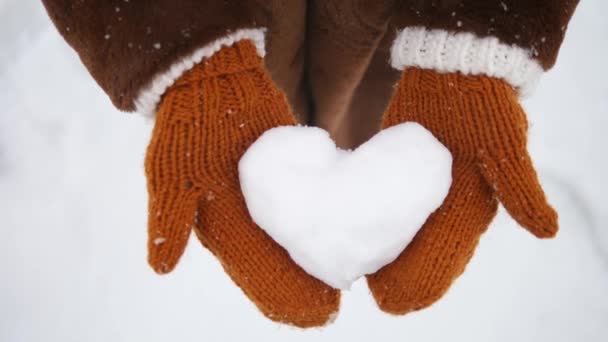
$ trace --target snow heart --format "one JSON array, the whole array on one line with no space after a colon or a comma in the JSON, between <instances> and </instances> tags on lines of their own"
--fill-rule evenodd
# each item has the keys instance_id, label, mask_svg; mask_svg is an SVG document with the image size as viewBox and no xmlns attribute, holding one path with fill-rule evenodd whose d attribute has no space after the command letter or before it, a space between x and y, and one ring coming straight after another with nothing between
<instances>
[{"instance_id":1,"label":"snow heart","mask_svg":"<svg viewBox=\"0 0 608 342\"><path fill-rule=\"evenodd\" d=\"M393 260L403 251L431 213L441 205L451 185L452 155L432 134L419 124L405 123L382 131L354 151L339 150L327 132L319 128L290 126L274 128L264 133L246 152L239 163L240 182L247 206L254 221L288 252L292 259L308 273L336 288L347 289L358 278L376 271Z\"/></svg>"}]
</instances>

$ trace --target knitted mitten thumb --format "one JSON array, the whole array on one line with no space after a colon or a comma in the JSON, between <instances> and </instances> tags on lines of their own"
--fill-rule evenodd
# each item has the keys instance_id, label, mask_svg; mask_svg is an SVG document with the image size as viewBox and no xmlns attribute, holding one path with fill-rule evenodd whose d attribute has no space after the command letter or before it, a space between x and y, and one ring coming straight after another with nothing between
<instances>
[{"instance_id":1,"label":"knitted mitten thumb","mask_svg":"<svg viewBox=\"0 0 608 342\"><path fill-rule=\"evenodd\" d=\"M441 207L432 214L407 248L395 261L368 278L369 287L381 308L386 311L401 314L428 306L441 297L464 270L473 253L481 235L487 228L496 214L498 201L502 203L512 217L535 236L545 238L554 236L557 231L557 214L548 203L527 150L527 120L514 89L504 81L486 76L468 76L457 73L443 74L430 70L411 68L405 70L384 118L383 128L409 121L418 122L431 131L453 154L452 184L449 193Z\"/></svg>"},{"instance_id":2,"label":"knitted mitten thumb","mask_svg":"<svg viewBox=\"0 0 608 342\"><path fill-rule=\"evenodd\" d=\"M264 314L272 319L304 327L324 324L338 308L339 293L306 273L289 258L288 254L251 221L241 192L238 175L238 161L250 145L264 132L272 127L297 124L285 97L272 82L254 45L248 41L242 41L224 48L186 73L165 93L158 111L151 141L147 151L145 166L149 193L149 264L159 273L169 273L175 266L183 252L190 233L193 229L202 243L219 259L227 273Z\"/></svg>"}]
</instances>

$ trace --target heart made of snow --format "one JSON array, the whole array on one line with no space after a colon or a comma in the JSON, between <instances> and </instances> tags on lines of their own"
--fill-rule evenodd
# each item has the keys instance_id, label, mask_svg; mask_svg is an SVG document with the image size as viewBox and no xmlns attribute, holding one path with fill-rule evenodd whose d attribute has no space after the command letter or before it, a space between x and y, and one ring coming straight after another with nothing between
<instances>
[{"instance_id":1,"label":"heart made of snow","mask_svg":"<svg viewBox=\"0 0 608 342\"><path fill-rule=\"evenodd\" d=\"M448 192L451 182L452 155L428 130L416 123L404 123L381 131L370 140L352 152L337 148L327 132L319 128L296 126L277 127L266 132L248 149L239 162L240 183L251 218L290 254L292 259L308 273L335 288L348 289L355 280L367 274L373 273L396 258L409 243L431 213L440 206Z\"/></svg>"}]
</instances>

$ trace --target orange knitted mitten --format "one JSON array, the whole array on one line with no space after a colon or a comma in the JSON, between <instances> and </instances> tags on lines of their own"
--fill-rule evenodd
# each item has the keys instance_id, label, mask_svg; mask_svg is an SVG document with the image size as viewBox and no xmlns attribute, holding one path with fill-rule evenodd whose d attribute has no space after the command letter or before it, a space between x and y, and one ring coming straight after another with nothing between
<instances>
[{"instance_id":1,"label":"orange knitted mitten","mask_svg":"<svg viewBox=\"0 0 608 342\"><path fill-rule=\"evenodd\" d=\"M432 71L412 68L405 70L383 120L383 128L409 121L418 122L431 131L453 154L453 182L449 193L442 206L432 214L407 248L395 261L368 277L368 285L382 310L396 314L402 314L429 306L443 295L454 281L464 270L482 234L495 216L499 200L515 220L539 238L553 237L557 231L557 215L547 202L526 148L527 121L513 88L504 81L484 76L465 76L461 74L442 74Z\"/></svg>"},{"instance_id":2,"label":"orange knitted mitten","mask_svg":"<svg viewBox=\"0 0 608 342\"><path fill-rule=\"evenodd\" d=\"M286 252L251 221L242 195L238 178L238 161L249 146L265 131L276 126L297 124L286 99L272 82L254 45L248 41L241 41L230 47L226 47L185 74L165 93L158 111L152 139L147 151L146 162L149 196L149 263L159 273L171 272L183 252L193 227L201 242L219 259L225 270L233 280L267 317L273 320L304 327L324 325L339 308L339 293L306 273L292 261Z\"/></svg>"}]
</instances>

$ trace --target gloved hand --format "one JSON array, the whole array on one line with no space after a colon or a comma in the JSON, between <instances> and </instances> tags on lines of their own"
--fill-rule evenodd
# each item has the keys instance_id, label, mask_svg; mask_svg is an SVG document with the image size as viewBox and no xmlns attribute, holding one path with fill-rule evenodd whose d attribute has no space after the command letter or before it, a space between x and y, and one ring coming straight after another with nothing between
<instances>
[{"instance_id":1,"label":"gloved hand","mask_svg":"<svg viewBox=\"0 0 608 342\"><path fill-rule=\"evenodd\" d=\"M149 263L159 274L170 272L175 266L183 252L190 233L193 228L199 239L221 262L225 270L233 280L267 317L273 320L304 327L323 325L329 321L339 307L339 292L307 274L290 259L289 255L252 221L249 215L239 186L238 161L249 146L265 131L276 126L297 124L285 97L275 86L264 68L263 60L257 55L255 46L250 41L241 41L230 47L226 47L185 74L165 93L159 108L145 163L149 195Z\"/></svg>"},{"instance_id":2,"label":"gloved hand","mask_svg":"<svg viewBox=\"0 0 608 342\"><path fill-rule=\"evenodd\" d=\"M381 309L389 313L402 314L429 306L441 297L464 270L474 251L481 235L487 228L496 214L498 201L502 203L512 217L525 228L539 238L553 237L557 231L557 215L547 202L526 148L527 123L526 116L518 101L517 94L509 84L501 80L484 76L466 76L457 73L441 74L434 71L413 68L405 70L383 119L383 128L410 121L418 122L431 131L453 154L453 181L449 194L440 208L432 214L407 248L395 261L368 277L368 285Z\"/></svg>"}]
</instances>

